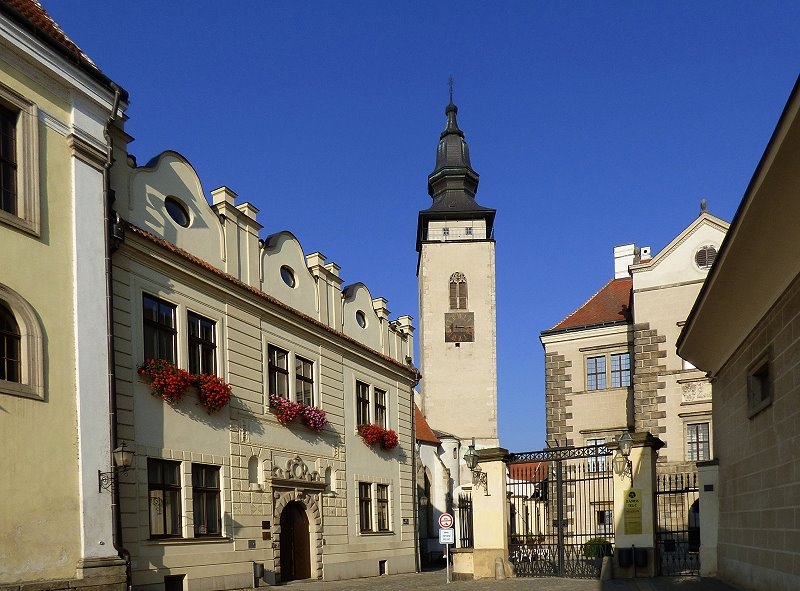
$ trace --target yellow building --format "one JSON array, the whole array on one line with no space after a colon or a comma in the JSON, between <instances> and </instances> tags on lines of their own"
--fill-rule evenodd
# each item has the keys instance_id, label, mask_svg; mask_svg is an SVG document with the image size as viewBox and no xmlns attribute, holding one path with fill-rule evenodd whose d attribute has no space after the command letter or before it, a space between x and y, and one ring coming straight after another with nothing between
<instances>
[{"instance_id":1,"label":"yellow building","mask_svg":"<svg viewBox=\"0 0 800 591\"><path fill-rule=\"evenodd\" d=\"M24 590L32 583L36 589L124 589L125 566L118 556L119 541L112 517L112 493L99 487L98 471L109 472L114 437L108 414L114 410L110 399L105 216L107 201L105 173L109 150L107 130L123 113L127 98L54 23L38 3L28 0L6 0L0 4L0 245L0 441L2 447L0 489L0 586L11 585Z\"/></svg>"}]
</instances>

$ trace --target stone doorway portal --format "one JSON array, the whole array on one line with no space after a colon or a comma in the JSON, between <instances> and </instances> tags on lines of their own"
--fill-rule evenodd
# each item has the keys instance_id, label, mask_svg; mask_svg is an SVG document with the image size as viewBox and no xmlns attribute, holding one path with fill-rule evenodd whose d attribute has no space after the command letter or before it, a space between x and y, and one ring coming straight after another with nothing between
<instances>
[{"instance_id":1,"label":"stone doorway portal","mask_svg":"<svg viewBox=\"0 0 800 591\"><path fill-rule=\"evenodd\" d=\"M309 522L304 505L297 501L292 501L285 506L280 516L280 548L281 582L311 578L311 563Z\"/></svg>"}]
</instances>

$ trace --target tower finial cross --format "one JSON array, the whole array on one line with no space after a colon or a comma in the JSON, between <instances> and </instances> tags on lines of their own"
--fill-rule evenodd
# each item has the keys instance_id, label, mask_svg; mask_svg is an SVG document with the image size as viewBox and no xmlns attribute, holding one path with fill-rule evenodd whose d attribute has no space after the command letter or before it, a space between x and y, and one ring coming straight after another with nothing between
<instances>
[{"instance_id":1,"label":"tower finial cross","mask_svg":"<svg viewBox=\"0 0 800 591\"><path fill-rule=\"evenodd\" d=\"M448 81L449 90L450 102L451 104L453 101L453 93L454 79L452 75L450 75Z\"/></svg>"}]
</instances>

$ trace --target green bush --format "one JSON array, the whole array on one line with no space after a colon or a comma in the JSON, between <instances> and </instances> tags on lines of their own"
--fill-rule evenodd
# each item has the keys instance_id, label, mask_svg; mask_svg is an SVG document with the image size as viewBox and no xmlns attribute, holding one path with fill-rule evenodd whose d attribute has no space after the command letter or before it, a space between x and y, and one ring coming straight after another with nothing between
<instances>
[{"instance_id":1,"label":"green bush","mask_svg":"<svg viewBox=\"0 0 800 591\"><path fill-rule=\"evenodd\" d=\"M611 545L609 541L602 537L597 537L589 540L583 545L583 556L589 558L594 558L611 555Z\"/></svg>"}]
</instances>

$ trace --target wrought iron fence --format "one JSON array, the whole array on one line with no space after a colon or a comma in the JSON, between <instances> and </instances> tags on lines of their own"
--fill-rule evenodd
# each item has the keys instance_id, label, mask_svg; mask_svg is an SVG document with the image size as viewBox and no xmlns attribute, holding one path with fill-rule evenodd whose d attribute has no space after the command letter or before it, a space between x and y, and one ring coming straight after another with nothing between
<instances>
[{"instance_id":1,"label":"wrought iron fence","mask_svg":"<svg viewBox=\"0 0 800 591\"><path fill-rule=\"evenodd\" d=\"M588 578L599 577L603 557L611 554L614 542L613 497L613 480L609 450L604 446L591 446L580 448L559 448L521 454L512 454L509 464L508 494L510 515L509 558L515 568L517 576L555 576Z\"/></svg>"},{"instance_id":2,"label":"wrought iron fence","mask_svg":"<svg viewBox=\"0 0 800 591\"><path fill-rule=\"evenodd\" d=\"M699 489L696 472L681 474L663 474L658 476L655 494L656 516L656 545L658 554L660 574L665 576L676 575L697 575L700 571L699 549L700 545L699 510Z\"/></svg>"}]
</instances>

